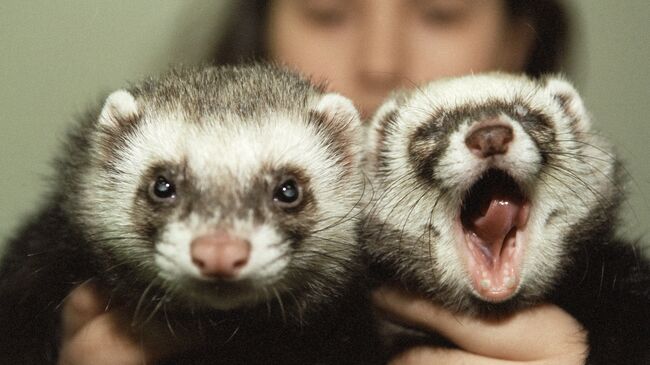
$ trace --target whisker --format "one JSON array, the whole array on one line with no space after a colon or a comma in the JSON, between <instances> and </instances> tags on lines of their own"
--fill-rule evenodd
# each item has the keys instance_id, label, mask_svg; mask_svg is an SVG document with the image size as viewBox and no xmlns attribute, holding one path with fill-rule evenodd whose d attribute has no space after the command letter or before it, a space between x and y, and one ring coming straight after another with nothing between
<instances>
[{"instance_id":1,"label":"whisker","mask_svg":"<svg viewBox=\"0 0 650 365\"><path fill-rule=\"evenodd\" d=\"M282 299L280 295L275 287L272 287L272 290L279 306L283 323L287 324L287 319L285 310L284 305Z\"/></svg>"},{"instance_id":2,"label":"whisker","mask_svg":"<svg viewBox=\"0 0 650 365\"><path fill-rule=\"evenodd\" d=\"M137 320L139 316L139 313L146 297L148 293L154 285L155 281L153 279L146 287L141 294L136 306L133 317L131 326L135 327L137 322Z\"/></svg>"}]
</instances>

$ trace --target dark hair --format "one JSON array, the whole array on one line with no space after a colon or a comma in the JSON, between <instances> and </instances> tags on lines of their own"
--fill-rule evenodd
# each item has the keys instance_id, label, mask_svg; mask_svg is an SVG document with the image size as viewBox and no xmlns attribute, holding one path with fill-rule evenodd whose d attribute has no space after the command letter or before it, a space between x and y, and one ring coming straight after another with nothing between
<instances>
[{"instance_id":1,"label":"dark hair","mask_svg":"<svg viewBox=\"0 0 650 365\"><path fill-rule=\"evenodd\" d=\"M569 30L569 18L565 9L557 1L551 0L507 0L506 4L511 17L526 19L535 31L535 42L531 51L525 71L528 75L537 76L546 73L560 71L566 57L566 53L570 39Z\"/></svg>"},{"instance_id":2,"label":"dark hair","mask_svg":"<svg viewBox=\"0 0 650 365\"><path fill-rule=\"evenodd\" d=\"M260 60L267 59L266 31L268 10L271 0L238 0L232 7L228 22L219 44L214 55L214 61L219 65L240 63L252 60Z\"/></svg>"},{"instance_id":3,"label":"dark hair","mask_svg":"<svg viewBox=\"0 0 650 365\"><path fill-rule=\"evenodd\" d=\"M559 71L565 58L565 53L569 39L569 20L565 9L556 0L505 0L510 17L525 18L535 30L535 43L531 52L525 72L533 76L551 72ZM233 7L229 23L214 56L214 61L218 64L228 64L239 63L252 60L260 60L267 59L266 33L268 9L271 0L238 0Z\"/></svg>"}]
</instances>

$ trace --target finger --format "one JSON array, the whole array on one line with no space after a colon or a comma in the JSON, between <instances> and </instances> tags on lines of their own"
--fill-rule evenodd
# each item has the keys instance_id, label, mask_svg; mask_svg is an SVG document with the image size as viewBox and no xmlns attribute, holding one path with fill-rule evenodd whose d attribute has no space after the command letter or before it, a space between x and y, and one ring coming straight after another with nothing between
<instances>
[{"instance_id":1,"label":"finger","mask_svg":"<svg viewBox=\"0 0 650 365\"><path fill-rule=\"evenodd\" d=\"M62 317L63 339L67 339L73 336L77 331L94 318L104 313L106 306L106 302L98 292L93 284L89 282L79 286L72 291L66 299L62 312Z\"/></svg>"},{"instance_id":2,"label":"finger","mask_svg":"<svg viewBox=\"0 0 650 365\"><path fill-rule=\"evenodd\" d=\"M464 350L487 357L506 359L530 361L538 359L555 357L560 354L583 351L585 347L585 335L580 325L569 315L558 307L551 305L543 305L519 311L508 317L493 320L452 313L422 298L407 295L395 288L384 287L373 293L373 301L380 311L409 325L437 332Z\"/></svg>"},{"instance_id":3,"label":"finger","mask_svg":"<svg viewBox=\"0 0 650 365\"><path fill-rule=\"evenodd\" d=\"M533 361L518 361L497 359L470 353L457 349L437 348L421 346L409 349L389 361L388 365L429 365L434 364L457 365L465 365L469 364L476 365L521 365L525 363L527 365L555 365L559 364L566 365L580 365L584 363L584 358L567 355Z\"/></svg>"},{"instance_id":4,"label":"finger","mask_svg":"<svg viewBox=\"0 0 650 365\"><path fill-rule=\"evenodd\" d=\"M129 325L122 314L117 311L103 313L87 322L70 337L63 341L59 364L81 365L88 364L96 365L111 364L150 364L174 354L189 348L189 344L175 339L161 328L150 327L145 330L136 330Z\"/></svg>"},{"instance_id":5,"label":"finger","mask_svg":"<svg viewBox=\"0 0 650 365\"><path fill-rule=\"evenodd\" d=\"M461 364L484 365L512 365L519 362L489 358L455 349L448 349L428 347L421 346L409 349L389 361L388 365L422 365L441 364L452 365Z\"/></svg>"},{"instance_id":6,"label":"finger","mask_svg":"<svg viewBox=\"0 0 650 365\"><path fill-rule=\"evenodd\" d=\"M59 365L76 365L95 364L99 365L118 364L143 364L148 362L144 349L130 336L124 336L122 331L116 327L117 320L112 313L104 313L87 322L70 337L64 340L60 355Z\"/></svg>"},{"instance_id":7,"label":"finger","mask_svg":"<svg viewBox=\"0 0 650 365\"><path fill-rule=\"evenodd\" d=\"M107 301L91 283L84 283L72 291L66 300L62 312L62 346L59 364L136 364L151 363L195 346L201 341L192 341L191 336L183 336L181 340L177 338L166 328L161 325L149 324L146 329L132 327L126 316L118 309L107 310Z\"/></svg>"}]
</instances>

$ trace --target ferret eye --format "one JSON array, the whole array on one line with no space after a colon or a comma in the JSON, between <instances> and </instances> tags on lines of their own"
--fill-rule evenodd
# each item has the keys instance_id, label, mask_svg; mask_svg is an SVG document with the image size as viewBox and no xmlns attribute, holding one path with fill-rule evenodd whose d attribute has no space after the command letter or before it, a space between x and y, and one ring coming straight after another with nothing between
<instances>
[{"instance_id":1,"label":"ferret eye","mask_svg":"<svg viewBox=\"0 0 650 365\"><path fill-rule=\"evenodd\" d=\"M150 190L150 194L151 198L155 201L167 201L176 197L176 189L174 184L163 177L159 176L151 185Z\"/></svg>"},{"instance_id":2,"label":"ferret eye","mask_svg":"<svg viewBox=\"0 0 650 365\"><path fill-rule=\"evenodd\" d=\"M293 179L288 179L279 184L276 188L274 192L273 199L275 203L279 206L283 208L291 208L295 207L301 203L302 199L302 194L301 189L297 182Z\"/></svg>"}]
</instances>

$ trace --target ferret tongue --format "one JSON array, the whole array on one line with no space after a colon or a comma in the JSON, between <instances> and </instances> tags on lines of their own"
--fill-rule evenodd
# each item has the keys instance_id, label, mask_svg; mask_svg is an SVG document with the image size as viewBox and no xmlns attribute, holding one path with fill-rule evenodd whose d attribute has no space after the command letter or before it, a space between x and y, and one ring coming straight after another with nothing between
<instances>
[{"instance_id":1,"label":"ferret tongue","mask_svg":"<svg viewBox=\"0 0 650 365\"><path fill-rule=\"evenodd\" d=\"M472 231L483 243L484 248L480 249L492 259L498 259L505 241L506 237L511 230L518 225L517 219L521 209L521 205L517 202L511 199L500 197L496 197L491 199L484 214L474 217Z\"/></svg>"},{"instance_id":2,"label":"ferret tongue","mask_svg":"<svg viewBox=\"0 0 650 365\"><path fill-rule=\"evenodd\" d=\"M499 302L507 299L515 293L519 284L524 237L517 236L525 231L530 209L530 205L514 180L504 174L497 171L491 171L486 174L472 187L461 206L460 219L463 228L465 244L468 250L467 263L471 282L476 292L482 299L494 302Z\"/></svg>"},{"instance_id":3,"label":"ferret tongue","mask_svg":"<svg viewBox=\"0 0 650 365\"><path fill-rule=\"evenodd\" d=\"M517 228L525 226L528 216L528 206L516 196L500 196L496 193L481 203L482 209L470 221L470 226L468 230L470 245L474 246L473 252L475 267L471 274L476 289L484 299L497 302L508 298L514 293L519 281L519 273L516 243Z\"/></svg>"}]
</instances>

